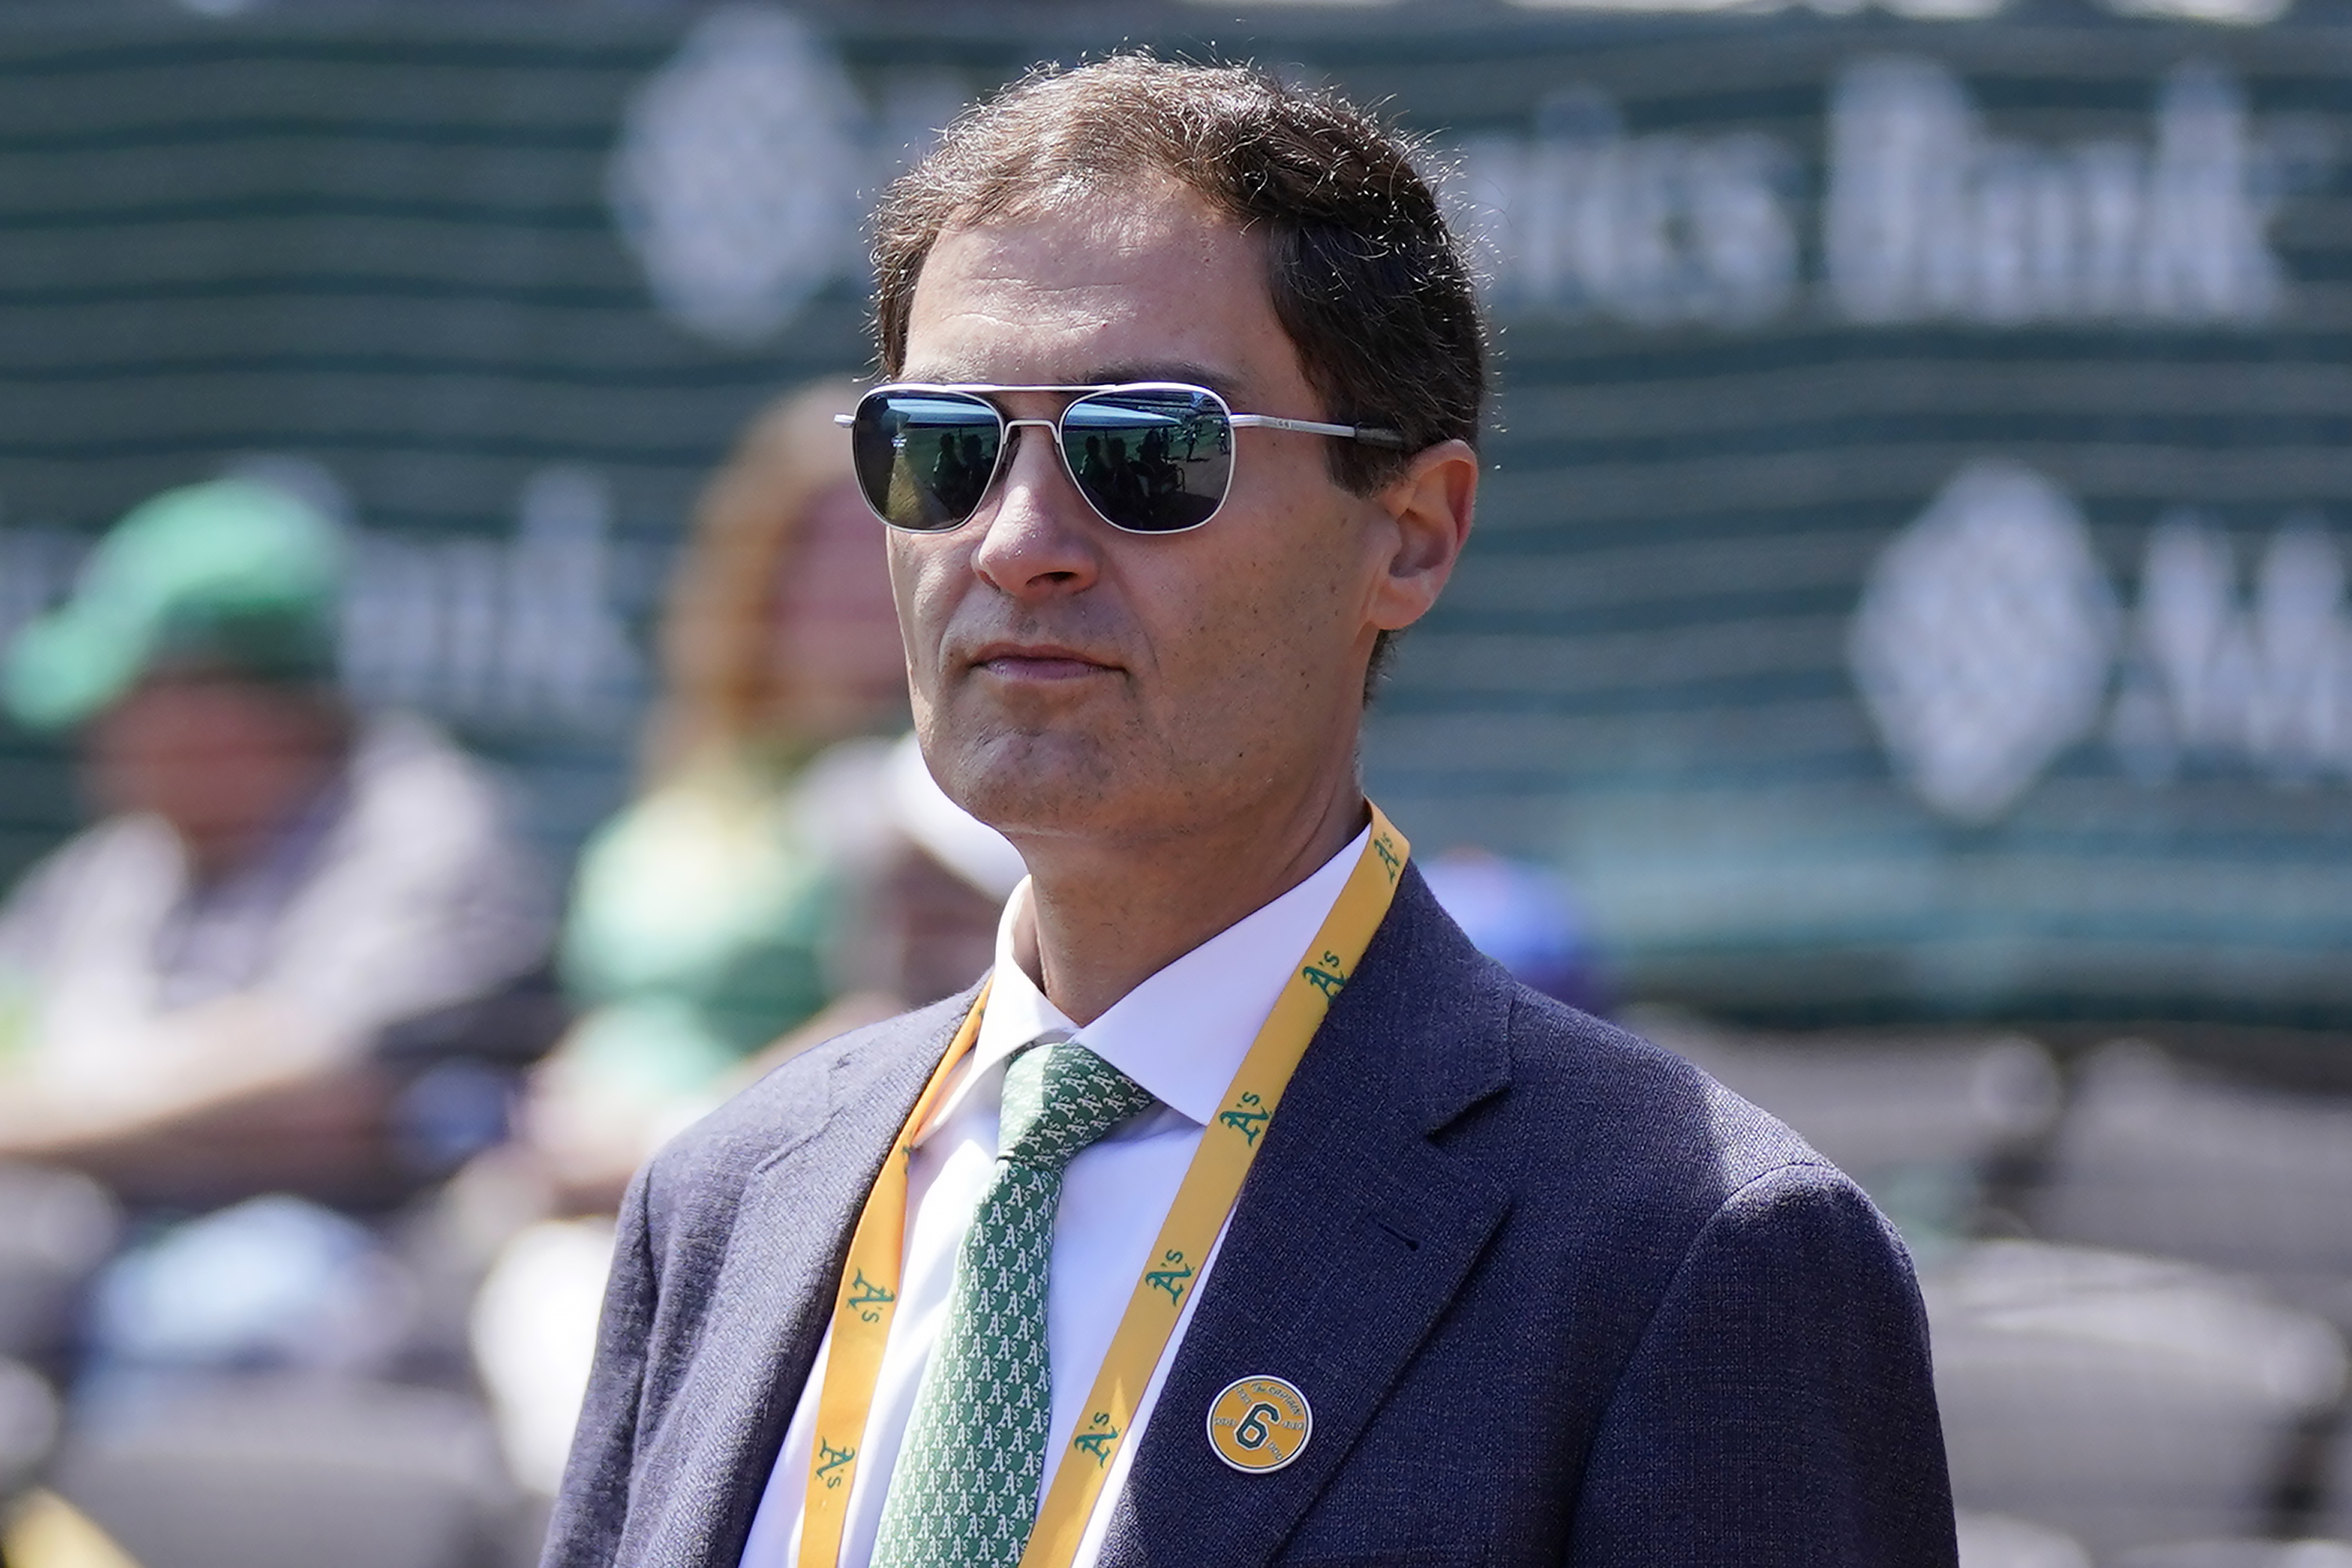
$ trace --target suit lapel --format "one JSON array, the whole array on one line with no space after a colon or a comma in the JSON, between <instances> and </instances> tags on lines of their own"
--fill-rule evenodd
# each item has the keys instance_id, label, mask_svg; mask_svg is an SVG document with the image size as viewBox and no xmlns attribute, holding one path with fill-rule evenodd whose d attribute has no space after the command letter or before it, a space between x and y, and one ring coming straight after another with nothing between
<instances>
[{"instance_id":1,"label":"suit lapel","mask_svg":"<svg viewBox=\"0 0 2352 1568\"><path fill-rule=\"evenodd\" d=\"M1507 1083L1507 983L1472 950L1409 869L1389 916L1304 1058L1249 1177L1201 1300L1139 1448L1102 1559L1105 1564L1244 1566L1267 1562L1329 1481L1391 1385L1459 1289L1508 1205L1506 1192L1433 1143L1429 1134ZM1246 1475L1225 1467L1205 1439L1209 1405L1235 1378L1281 1376L1305 1393L1314 1415L1310 1440L1292 1463L1279 1471Z\"/></svg>"},{"instance_id":2,"label":"suit lapel","mask_svg":"<svg viewBox=\"0 0 2352 1568\"><path fill-rule=\"evenodd\" d=\"M856 1220L891 1142L972 1000L970 994L894 1025L900 1036L840 1048L823 1075L804 1074L777 1113L782 1126L803 1130L765 1156L747 1181L698 1326L681 1328L679 1383L635 1465L635 1475L655 1479L656 1495L634 1500L630 1534L644 1521L641 1552L624 1546L624 1560L698 1568L736 1563L793 1410L814 1366Z\"/></svg>"}]
</instances>

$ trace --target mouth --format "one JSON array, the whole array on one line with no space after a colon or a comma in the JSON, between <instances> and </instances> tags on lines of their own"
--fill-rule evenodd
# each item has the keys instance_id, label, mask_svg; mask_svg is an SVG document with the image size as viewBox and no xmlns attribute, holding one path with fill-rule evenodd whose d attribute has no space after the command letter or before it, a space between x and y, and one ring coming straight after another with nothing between
<instances>
[{"instance_id":1,"label":"mouth","mask_svg":"<svg viewBox=\"0 0 2352 1568\"><path fill-rule=\"evenodd\" d=\"M1014 682L1045 682L1074 680L1116 672L1119 667L1061 644L999 642L982 646L969 659L970 668L985 671L1000 679Z\"/></svg>"}]
</instances>

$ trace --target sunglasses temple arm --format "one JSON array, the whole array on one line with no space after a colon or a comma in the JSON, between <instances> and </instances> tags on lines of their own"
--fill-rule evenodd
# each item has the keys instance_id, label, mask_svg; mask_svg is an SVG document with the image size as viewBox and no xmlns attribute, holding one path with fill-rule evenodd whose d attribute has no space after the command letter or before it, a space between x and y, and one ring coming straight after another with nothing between
<instances>
[{"instance_id":1,"label":"sunglasses temple arm","mask_svg":"<svg viewBox=\"0 0 2352 1568\"><path fill-rule=\"evenodd\" d=\"M1230 423L1236 427L1263 427L1359 440L1369 444L1402 447L1406 444L1401 433L1384 429L1296 419L1263 415L1236 414L1230 416Z\"/></svg>"},{"instance_id":2,"label":"sunglasses temple arm","mask_svg":"<svg viewBox=\"0 0 2352 1568\"><path fill-rule=\"evenodd\" d=\"M852 427L855 424L856 417L854 414L846 414L837 413L832 416L833 422L835 426L845 428Z\"/></svg>"}]
</instances>

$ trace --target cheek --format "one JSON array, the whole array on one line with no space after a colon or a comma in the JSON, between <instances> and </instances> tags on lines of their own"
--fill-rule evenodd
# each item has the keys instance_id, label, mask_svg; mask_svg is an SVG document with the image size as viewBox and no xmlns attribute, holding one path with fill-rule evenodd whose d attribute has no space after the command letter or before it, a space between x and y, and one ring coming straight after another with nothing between
<instances>
[{"instance_id":1,"label":"cheek","mask_svg":"<svg viewBox=\"0 0 2352 1568\"><path fill-rule=\"evenodd\" d=\"M969 577L968 571L959 572L961 552L939 548L939 542L917 539L894 532L889 539L889 575L891 595L909 671L918 687L929 688L937 678L941 637L954 607L958 575Z\"/></svg>"},{"instance_id":2,"label":"cheek","mask_svg":"<svg viewBox=\"0 0 2352 1568\"><path fill-rule=\"evenodd\" d=\"M1318 704L1326 688L1344 685L1357 620L1348 588L1349 552L1338 547L1345 534L1328 515L1276 514L1266 526L1234 530L1178 563L1152 563L1132 582L1129 598L1150 623L1148 643L1156 668L1144 689L1163 705L1171 729L1238 736L1293 726L1304 710ZM1204 547L1229 520L1220 516L1197 536Z\"/></svg>"},{"instance_id":3,"label":"cheek","mask_svg":"<svg viewBox=\"0 0 2352 1568\"><path fill-rule=\"evenodd\" d=\"M1223 568L1222 599L1232 607L1229 633L1279 664L1287 678L1309 676L1318 665L1345 661L1363 610L1361 552L1355 547L1362 532L1353 513L1336 505L1324 487L1296 486L1274 500L1246 541L1246 555Z\"/></svg>"}]
</instances>

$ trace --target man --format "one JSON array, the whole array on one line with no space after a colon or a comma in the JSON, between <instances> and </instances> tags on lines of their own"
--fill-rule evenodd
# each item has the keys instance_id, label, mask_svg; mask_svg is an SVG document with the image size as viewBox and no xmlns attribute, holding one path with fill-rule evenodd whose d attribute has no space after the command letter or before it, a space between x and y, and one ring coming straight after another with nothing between
<instances>
[{"instance_id":1,"label":"man","mask_svg":"<svg viewBox=\"0 0 2352 1568\"><path fill-rule=\"evenodd\" d=\"M467 1132L468 1085L497 1097L488 1069L434 1073L467 1058L528 1057L551 1038L550 1009L530 985L551 938L550 892L490 777L419 720L355 718L334 689L332 663L344 564L332 524L275 486L226 479L166 492L132 510L99 545L71 602L26 627L7 651L5 696L13 717L29 728L76 731L103 819L33 868L0 911L0 1158L80 1167L139 1202L183 1211L280 1188L363 1205L395 1198L468 1149L418 1147Z\"/></svg>"},{"instance_id":2,"label":"man","mask_svg":"<svg viewBox=\"0 0 2352 1568\"><path fill-rule=\"evenodd\" d=\"M1470 530L1483 369L1466 274L1406 151L1366 114L1253 73L1124 58L1030 79L964 122L885 200L877 234L881 387L851 422L867 498L886 521L923 753L948 794L1020 847L1032 878L1008 904L989 987L807 1052L664 1152L631 1191L593 1383L546 1561L556 1565L1466 1563L1936 1565L1957 1556L1921 1311L1902 1246L1854 1187L1790 1133L1675 1058L1515 985L1446 920L1356 782L1362 704L1381 648L1435 600ZM1211 430L1160 496L1088 484L1085 447L1192 423ZM922 484L935 453L977 431L989 484L970 505Z\"/></svg>"}]
</instances>

